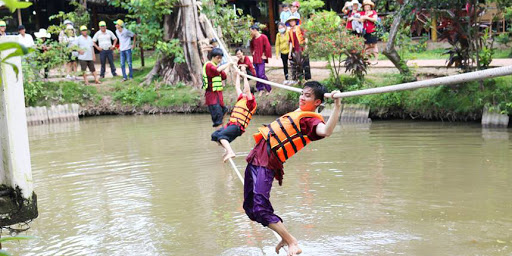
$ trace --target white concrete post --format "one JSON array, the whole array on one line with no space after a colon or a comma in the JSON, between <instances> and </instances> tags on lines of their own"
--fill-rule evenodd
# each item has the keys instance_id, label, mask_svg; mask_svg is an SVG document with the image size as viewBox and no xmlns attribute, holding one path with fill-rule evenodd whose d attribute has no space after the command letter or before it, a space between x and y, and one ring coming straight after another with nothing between
<instances>
[{"instance_id":1,"label":"white concrete post","mask_svg":"<svg viewBox=\"0 0 512 256\"><path fill-rule=\"evenodd\" d=\"M7 60L16 65L20 71L17 78L11 66L2 63L0 73L2 80L0 91L0 192L0 226L10 225L31 219L37 217L37 205L35 193L33 191L33 182L32 178L26 115L24 102L23 77L20 57L15 57ZM13 41L17 40L15 36L1 37L0 42ZM8 50L0 53L2 58L8 55L13 50ZM14 216L8 214L12 212Z\"/></svg>"}]
</instances>

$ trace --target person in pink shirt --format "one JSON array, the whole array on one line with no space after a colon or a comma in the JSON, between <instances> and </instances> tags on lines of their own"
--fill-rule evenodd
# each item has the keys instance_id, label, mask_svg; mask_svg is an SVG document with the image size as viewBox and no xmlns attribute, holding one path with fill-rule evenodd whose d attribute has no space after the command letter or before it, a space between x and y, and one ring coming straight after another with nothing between
<instances>
[{"instance_id":1,"label":"person in pink shirt","mask_svg":"<svg viewBox=\"0 0 512 256\"><path fill-rule=\"evenodd\" d=\"M368 56L373 55L374 57L374 61L370 63L375 66L378 62L378 50L377 41L378 39L376 35L375 24L377 22L378 16L377 12L373 9L375 5L371 0L363 0L363 10L361 13L360 21L362 21L365 32L364 36L365 40L365 52Z\"/></svg>"},{"instance_id":2,"label":"person in pink shirt","mask_svg":"<svg viewBox=\"0 0 512 256\"><path fill-rule=\"evenodd\" d=\"M253 63L255 68L256 76L261 79L268 80L268 79L265 73L265 63L268 63L268 59L272 57L272 51L270 43L268 37L265 35L260 33L258 25L254 24L250 28L251 35L250 48L253 58ZM259 82L256 83L256 88L259 92L259 96L261 96L264 90L269 94L272 89L270 85Z\"/></svg>"}]
</instances>

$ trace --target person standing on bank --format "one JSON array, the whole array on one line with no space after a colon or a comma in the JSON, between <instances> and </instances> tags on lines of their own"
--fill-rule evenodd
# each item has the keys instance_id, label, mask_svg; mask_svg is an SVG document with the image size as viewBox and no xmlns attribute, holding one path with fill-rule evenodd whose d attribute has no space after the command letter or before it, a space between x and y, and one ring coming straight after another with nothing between
<instances>
[{"instance_id":1,"label":"person standing on bank","mask_svg":"<svg viewBox=\"0 0 512 256\"><path fill-rule=\"evenodd\" d=\"M93 74L96 84L102 84L99 80L96 72L94 63L96 60L96 58L93 47L94 47L94 43L92 39L88 34L88 30L86 26L81 26L80 28L81 34L75 42L77 47L80 48L78 58L81 68L83 74L84 82L87 86L89 83L87 77L87 68L89 68L89 71Z\"/></svg>"},{"instance_id":2,"label":"person standing on bank","mask_svg":"<svg viewBox=\"0 0 512 256\"><path fill-rule=\"evenodd\" d=\"M119 44L121 67L123 77L123 81L126 81L128 78L126 74L125 68L125 64L127 61L129 72L129 78L133 80L132 59L132 50L134 48L136 41L136 35L132 32L125 28L124 27L124 22L120 19L113 23L116 25L116 34L119 39ZM131 41L133 37L133 42Z\"/></svg>"},{"instance_id":3,"label":"person standing on bank","mask_svg":"<svg viewBox=\"0 0 512 256\"><path fill-rule=\"evenodd\" d=\"M365 44L365 49L364 51L367 56L374 55L374 61L369 63L373 65L378 64L378 52L379 54L377 43L378 39L376 34L375 25L378 19L378 13L373 9L375 5L371 0L363 0L363 12L361 12L360 22L362 20L365 33L364 32Z\"/></svg>"},{"instance_id":4,"label":"person standing on bank","mask_svg":"<svg viewBox=\"0 0 512 256\"><path fill-rule=\"evenodd\" d=\"M268 37L264 35L259 32L259 27L256 23L250 27L251 36L250 48L253 58L253 63L255 67L256 72L256 76L261 79L268 80L268 79L265 73L265 63L268 63L268 58L272 58L272 51L270 43ZM259 82L256 83L256 88L259 92L258 96L261 96L264 90L266 90L268 96L271 90L272 89L270 85Z\"/></svg>"},{"instance_id":5,"label":"person standing on bank","mask_svg":"<svg viewBox=\"0 0 512 256\"><path fill-rule=\"evenodd\" d=\"M19 33L18 37L19 43L23 45L27 48L33 48L35 45L33 38L30 34L26 34L26 30L24 26L22 25L21 24L18 28Z\"/></svg>"},{"instance_id":6,"label":"person standing on bank","mask_svg":"<svg viewBox=\"0 0 512 256\"><path fill-rule=\"evenodd\" d=\"M287 33L287 29L286 25L282 22L281 21L278 25L278 31L279 31L276 36L275 44L276 54L275 58L277 59L281 58L283 65L283 69L285 77L284 85L289 83L288 78L288 65L289 43L290 39L289 37L289 33Z\"/></svg>"},{"instance_id":7,"label":"person standing on bank","mask_svg":"<svg viewBox=\"0 0 512 256\"><path fill-rule=\"evenodd\" d=\"M300 20L294 17L290 17L287 22L287 26L291 26L288 31L290 40L289 43L289 52L288 57L290 61L290 68L291 78L292 82L289 84L294 84L303 78L307 80L311 79L311 75L308 56L304 54L306 48L307 40L305 33L300 27Z\"/></svg>"},{"instance_id":8,"label":"person standing on bank","mask_svg":"<svg viewBox=\"0 0 512 256\"><path fill-rule=\"evenodd\" d=\"M58 37L59 43L64 44L69 48L75 45L75 41L78 38L74 27L72 21L66 20L63 24L67 27L60 32ZM66 79L72 80L76 80L75 74L77 71L77 62L78 52L73 49L68 56L68 60L65 65L67 74Z\"/></svg>"},{"instance_id":9,"label":"person standing on bank","mask_svg":"<svg viewBox=\"0 0 512 256\"><path fill-rule=\"evenodd\" d=\"M113 57L113 51L117 43L117 38L112 31L106 29L106 21L100 21L99 24L100 31L96 32L93 38L94 46L99 52L100 54L101 69L100 70L100 78L104 78L105 72L106 60L108 59L112 75L115 77L117 76L114 62Z\"/></svg>"}]
</instances>

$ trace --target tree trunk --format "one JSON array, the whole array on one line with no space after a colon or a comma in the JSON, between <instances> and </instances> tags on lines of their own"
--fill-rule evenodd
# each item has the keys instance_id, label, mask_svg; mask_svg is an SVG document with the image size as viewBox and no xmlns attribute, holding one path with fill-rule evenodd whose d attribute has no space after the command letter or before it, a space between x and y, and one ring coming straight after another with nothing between
<instances>
[{"instance_id":1,"label":"tree trunk","mask_svg":"<svg viewBox=\"0 0 512 256\"><path fill-rule=\"evenodd\" d=\"M411 77L411 72L406 63L406 61L402 60L395 47L395 43L397 34L402 22L402 12L404 8L409 2L409 0L406 0L399 10L394 14L394 19L390 29L388 41L384 50L383 49L383 54L391 61L404 77Z\"/></svg>"},{"instance_id":2,"label":"tree trunk","mask_svg":"<svg viewBox=\"0 0 512 256\"><path fill-rule=\"evenodd\" d=\"M184 52L185 63L175 63L173 58L166 56L160 56L153 69L146 77L145 84L149 84L156 75L159 75L164 83L169 84L174 84L178 82L182 82L199 88L202 84L202 76L203 54L198 43L208 41L208 38L212 38L204 22L203 14L199 15L195 0L181 0L176 5L171 15L166 15L164 19L164 40L179 39Z\"/></svg>"}]
</instances>

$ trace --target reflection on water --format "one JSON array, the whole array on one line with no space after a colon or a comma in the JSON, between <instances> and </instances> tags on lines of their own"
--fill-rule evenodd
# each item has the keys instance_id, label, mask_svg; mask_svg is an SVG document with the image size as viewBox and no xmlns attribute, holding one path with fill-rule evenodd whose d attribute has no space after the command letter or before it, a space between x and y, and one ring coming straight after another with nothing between
<instances>
[{"instance_id":1,"label":"reflection on water","mask_svg":"<svg viewBox=\"0 0 512 256\"><path fill-rule=\"evenodd\" d=\"M79 122L29 127L33 174L41 217L32 222L29 234L40 238L32 241L3 245L9 250L21 255L274 255L275 238L268 230L248 220L242 209L243 189L236 175L221 159L222 149L210 141L211 130L209 115L169 115L159 116L87 118ZM376 122L365 126L345 126L338 128L331 138L313 143L286 164L284 184L281 188L276 183L272 193L274 208L300 242L306 255L510 255L512 251L512 206L509 199L512 192L512 144L509 130L484 130L475 124L448 124L424 122ZM273 117L256 117L247 134L235 141L232 146L242 156L234 160L241 171L246 167L243 158L254 144L250 135L258 128L255 124L268 123Z\"/></svg>"}]
</instances>

